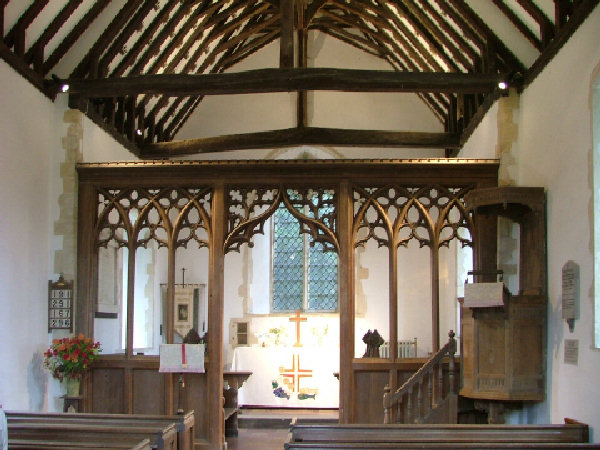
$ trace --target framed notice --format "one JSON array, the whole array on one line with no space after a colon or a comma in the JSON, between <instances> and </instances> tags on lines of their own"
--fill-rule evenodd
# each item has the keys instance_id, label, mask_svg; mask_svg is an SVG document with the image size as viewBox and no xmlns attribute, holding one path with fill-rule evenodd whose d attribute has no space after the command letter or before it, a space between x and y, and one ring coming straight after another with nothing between
<instances>
[{"instance_id":1,"label":"framed notice","mask_svg":"<svg viewBox=\"0 0 600 450\"><path fill-rule=\"evenodd\" d=\"M49 279L48 286L48 333L55 329L68 329L71 333L73 330L73 281L65 281L61 273L58 281L53 282Z\"/></svg>"}]
</instances>

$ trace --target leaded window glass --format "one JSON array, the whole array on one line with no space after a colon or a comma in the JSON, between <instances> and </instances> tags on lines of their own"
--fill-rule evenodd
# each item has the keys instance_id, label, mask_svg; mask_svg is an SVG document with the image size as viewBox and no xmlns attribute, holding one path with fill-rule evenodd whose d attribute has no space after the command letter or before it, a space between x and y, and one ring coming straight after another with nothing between
<instances>
[{"instance_id":1,"label":"leaded window glass","mask_svg":"<svg viewBox=\"0 0 600 450\"><path fill-rule=\"evenodd\" d=\"M337 269L338 258L335 252L324 252L322 244L312 243L309 235L305 233L300 233L300 226L296 218L282 204L275 212L273 222L273 298L272 307L273 311L293 311L297 310L320 311L337 311L338 296Z\"/></svg>"}]
</instances>

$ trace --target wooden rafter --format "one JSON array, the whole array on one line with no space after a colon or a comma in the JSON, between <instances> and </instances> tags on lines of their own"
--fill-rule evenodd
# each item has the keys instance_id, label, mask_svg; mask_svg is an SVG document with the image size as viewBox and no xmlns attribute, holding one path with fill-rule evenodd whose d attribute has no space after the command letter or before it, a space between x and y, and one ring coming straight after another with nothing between
<instances>
[{"instance_id":1,"label":"wooden rafter","mask_svg":"<svg viewBox=\"0 0 600 450\"><path fill-rule=\"evenodd\" d=\"M600 2L600 0L580 0L577 7L569 18L568 22L559 29L557 35L552 41L544 50L542 54L526 72L523 81L523 87L531 83L560 49L574 33L592 11Z\"/></svg>"},{"instance_id":2,"label":"wooden rafter","mask_svg":"<svg viewBox=\"0 0 600 450\"><path fill-rule=\"evenodd\" d=\"M91 48L86 55L72 72L71 77L78 78L82 78L88 75L96 77L96 65L101 55L110 44L120 31L127 23L141 4L143 0L132 0L126 3L109 24L96 42Z\"/></svg>"},{"instance_id":3,"label":"wooden rafter","mask_svg":"<svg viewBox=\"0 0 600 450\"><path fill-rule=\"evenodd\" d=\"M35 0L18 20L16 23L4 38L4 42L9 48L14 47L14 51L18 56L23 56L25 52L25 38L27 29L41 12L48 3L49 0Z\"/></svg>"},{"instance_id":4,"label":"wooden rafter","mask_svg":"<svg viewBox=\"0 0 600 450\"><path fill-rule=\"evenodd\" d=\"M44 79L74 48L81 49L82 34L97 39L69 76L72 93L83 86L82 97L69 102L85 111L104 127L134 143L162 141L173 138L206 95L225 93L298 91L298 128L307 126L302 92L321 89L351 91L415 92L443 124L447 132L469 134L498 94L495 86L501 74L522 77L525 86L534 79L600 1L596 0L554 0L555 15L550 19L534 0L492 0L501 14L540 52L540 57L527 69L478 14L477 2L462 0L405 0L398 2L383 0L191 0L181 1L129 0L118 7L103 32L92 25L111 2L107 0L65 0L59 6L47 0L29 0L5 36L4 14L9 0L0 0L0 56L51 99L56 95L56 84ZM340 77L308 72L294 72L289 79L283 70L277 75L268 75L262 85L250 76L246 84L233 81L225 71L279 38L286 37L288 48L294 31L298 33L297 43L306 39L306 32L317 30L391 64L393 83L389 85L369 73L362 83L346 74ZM446 81L456 73L471 74L465 83L476 83L470 92L454 81L444 87L426 78L444 72L450 72ZM297 66L302 68L307 56L299 47ZM85 84L85 79L98 79L99 85ZM413 74L421 79L416 85L409 79ZM483 72L489 74L478 80L473 74ZM138 89L127 85L141 82ZM288 59L295 51L285 50Z\"/></svg>"},{"instance_id":5,"label":"wooden rafter","mask_svg":"<svg viewBox=\"0 0 600 450\"><path fill-rule=\"evenodd\" d=\"M142 29L144 20L150 11L155 6L156 2L153 0L145 0L145 1L131 18L127 24L118 34L104 53L98 63L97 71L98 77L103 78L107 76L110 65L118 55L122 53L123 49L130 38L137 30Z\"/></svg>"},{"instance_id":6,"label":"wooden rafter","mask_svg":"<svg viewBox=\"0 0 600 450\"><path fill-rule=\"evenodd\" d=\"M28 65L33 62L37 72L43 73L44 51L46 46L49 42L56 34L74 12L81 4L83 0L70 0L61 10L32 46L27 51L24 56L25 61Z\"/></svg>"},{"instance_id":7,"label":"wooden rafter","mask_svg":"<svg viewBox=\"0 0 600 450\"><path fill-rule=\"evenodd\" d=\"M548 44L553 38L555 34L555 29L554 25L550 20L538 6L530 0L517 0L517 3L538 23L540 30L541 40L544 46L548 45Z\"/></svg>"},{"instance_id":8,"label":"wooden rafter","mask_svg":"<svg viewBox=\"0 0 600 450\"><path fill-rule=\"evenodd\" d=\"M97 0L91 8L86 13L82 19L78 22L46 60L43 65L43 74L45 75L49 73L67 53L70 48L74 45L77 40L90 25L94 20L106 7L110 2L110 0Z\"/></svg>"},{"instance_id":9,"label":"wooden rafter","mask_svg":"<svg viewBox=\"0 0 600 450\"><path fill-rule=\"evenodd\" d=\"M530 41L535 48L540 51L543 49L543 44L541 40L536 36L528 26L524 24L522 20L515 14L513 10L506 5L503 0L492 0L497 7L513 24L521 33L525 38Z\"/></svg>"},{"instance_id":10,"label":"wooden rafter","mask_svg":"<svg viewBox=\"0 0 600 450\"><path fill-rule=\"evenodd\" d=\"M177 5L175 2L169 2L163 6L150 25L147 27L131 49L122 59L114 70L108 75L112 77L120 77L126 72L128 68L132 67L135 61L139 58L140 61L147 61L153 57L160 46L164 41L168 33L164 34L159 33L160 28L160 24L165 23L163 30L170 29L172 31L177 19L178 12L180 16L190 9L190 3L180 4L177 13L169 20L169 16ZM139 55L144 53L144 49L149 49L149 54L148 52L141 59Z\"/></svg>"},{"instance_id":11,"label":"wooden rafter","mask_svg":"<svg viewBox=\"0 0 600 450\"><path fill-rule=\"evenodd\" d=\"M523 73L525 69L524 65L517 58L483 21L470 7L464 0L446 0L451 3L453 7L460 12L460 14L468 20L468 26L485 39L484 45L491 43L496 49L498 55L501 59L504 65L500 70L507 71L518 71Z\"/></svg>"},{"instance_id":12,"label":"wooden rafter","mask_svg":"<svg viewBox=\"0 0 600 450\"><path fill-rule=\"evenodd\" d=\"M424 13L422 9L411 1L406 1L399 5L411 22L417 24L419 28L431 46L436 49L439 55L443 58L453 71L461 71L460 64L466 69L470 65L468 61L464 56L438 29L428 16Z\"/></svg>"}]
</instances>

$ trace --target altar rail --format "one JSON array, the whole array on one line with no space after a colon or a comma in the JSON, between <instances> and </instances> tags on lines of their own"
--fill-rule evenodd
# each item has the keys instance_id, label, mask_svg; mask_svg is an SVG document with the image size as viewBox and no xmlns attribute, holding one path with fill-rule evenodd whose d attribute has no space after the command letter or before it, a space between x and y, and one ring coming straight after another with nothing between
<instances>
[{"instance_id":1,"label":"altar rail","mask_svg":"<svg viewBox=\"0 0 600 450\"><path fill-rule=\"evenodd\" d=\"M417 358L417 339L416 337L412 340L397 340L397 358ZM384 342L380 348L380 356L383 358L389 358L390 354L390 342Z\"/></svg>"}]
</instances>

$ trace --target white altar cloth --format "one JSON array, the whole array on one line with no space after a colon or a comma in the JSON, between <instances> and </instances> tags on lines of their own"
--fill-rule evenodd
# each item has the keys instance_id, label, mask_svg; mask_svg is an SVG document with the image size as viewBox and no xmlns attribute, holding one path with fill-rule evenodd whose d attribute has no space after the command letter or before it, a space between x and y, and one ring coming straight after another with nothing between
<instances>
[{"instance_id":1,"label":"white altar cloth","mask_svg":"<svg viewBox=\"0 0 600 450\"><path fill-rule=\"evenodd\" d=\"M339 381L333 374L339 371L339 348L329 349L321 347L237 347L234 351L232 366L232 371L252 371L252 375L238 391L238 405L310 408L337 408L339 404Z\"/></svg>"}]
</instances>

